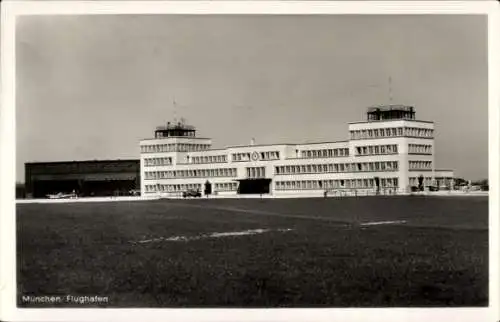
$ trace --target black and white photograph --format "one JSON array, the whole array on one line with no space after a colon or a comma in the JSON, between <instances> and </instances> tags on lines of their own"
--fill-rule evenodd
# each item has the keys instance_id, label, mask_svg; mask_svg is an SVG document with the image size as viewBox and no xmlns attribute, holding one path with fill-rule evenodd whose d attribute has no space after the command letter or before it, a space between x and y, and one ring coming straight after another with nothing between
<instances>
[{"instance_id":1,"label":"black and white photograph","mask_svg":"<svg viewBox=\"0 0 500 322\"><path fill-rule=\"evenodd\" d=\"M2 161L2 174L11 163L11 176L16 184L11 247L15 247L14 293L16 309L228 309L467 308L486 309L492 306L492 260L492 234L491 207L498 182L491 164L491 82L488 14L339 14L329 14L159 13L102 14L31 14L15 16L14 91L11 109L14 123L12 162Z\"/></svg>"}]
</instances>

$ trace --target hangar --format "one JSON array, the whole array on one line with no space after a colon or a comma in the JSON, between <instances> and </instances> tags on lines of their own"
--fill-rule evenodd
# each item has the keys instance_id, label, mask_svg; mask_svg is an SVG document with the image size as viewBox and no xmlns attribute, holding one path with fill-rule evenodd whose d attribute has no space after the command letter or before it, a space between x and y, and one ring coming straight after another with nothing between
<instances>
[{"instance_id":1,"label":"hangar","mask_svg":"<svg viewBox=\"0 0 500 322\"><path fill-rule=\"evenodd\" d=\"M132 191L140 188L140 160L91 160L89 161L36 162L25 163L25 189L27 198L44 198L48 195L61 193L68 194L73 192L82 197L103 196L130 195Z\"/></svg>"}]
</instances>

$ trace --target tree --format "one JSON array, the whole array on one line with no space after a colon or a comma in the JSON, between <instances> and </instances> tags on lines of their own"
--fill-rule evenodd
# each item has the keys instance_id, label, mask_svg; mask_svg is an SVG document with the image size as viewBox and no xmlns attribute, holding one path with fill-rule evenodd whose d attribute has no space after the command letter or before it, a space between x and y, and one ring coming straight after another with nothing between
<instances>
[{"instance_id":1,"label":"tree","mask_svg":"<svg viewBox=\"0 0 500 322\"><path fill-rule=\"evenodd\" d=\"M26 190L25 185L24 183L17 182L16 185L16 190L15 195L16 193L16 199L18 199L25 198L26 194Z\"/></svg>"},{"instance_id":2,"label":"tree","mask_svg":"<svg viewBox=\"0 0 500 322\"><path fill-rule=\"evenodd\" d=\"M454 181L455 179L455 184L456 186L460 186L467 185L468 182L466 182L468 181L462 178L455 178Z\"/></svg>"},{"instance_id":3,"label":"tree","mask_svg":"<svg viewBox=\"0 0 500 322\"><path fill-rule=\"evenodd\" d=\"M204 191L207 196L211 194L212 192L212 188L211 183L207 180L205 184L205 191Z\"/></svg>"},{"instance_id":4,"label":"tree","mask_svg":"<svg viewBox=\"0 0 500 322\"><path fill-rule=\"evenodd\" d=\"M489 191L489 183L488 179L484 179L477 181L472 184L475 185L480 186L480 189L484 191Z\"/></svg>"},{"instance_id":5,"label":"tree","mask_svg":"<svg viewBox=\"0 0 500 322\"><path fill-rule=\"evenodd\" d=\"M423 183L424 179L423 175L420 175L418 178L418 185L419 191L424 191L424 188Z\"/></svg>"},{"instance_id":6,"label":"tree","mask_svg":"<svg viewBox=\"0 0 500 322\"><path fill-rule=\"evenodd\" d=\"M484 179L486 180L483 180L481 186L481 190L485 191L489 191L489 183L488 179Z\"/></svg>"}]
</instances>

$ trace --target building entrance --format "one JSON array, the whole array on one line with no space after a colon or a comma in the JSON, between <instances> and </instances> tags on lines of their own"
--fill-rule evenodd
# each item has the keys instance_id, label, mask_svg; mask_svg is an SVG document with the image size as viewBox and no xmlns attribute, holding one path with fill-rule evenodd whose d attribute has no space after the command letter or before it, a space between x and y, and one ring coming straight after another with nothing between
<instances>
[{"instance_id":1,"label":"building entrance","mask_svg":"<svg viewBox=\"0 0 500 322\"><path fill-rule=\"evenodd\" d=\"M239 180L238 193L239 194L269 194L270 192L271 179L241 179L243 180Z\"/></svg>"}]
</instances>

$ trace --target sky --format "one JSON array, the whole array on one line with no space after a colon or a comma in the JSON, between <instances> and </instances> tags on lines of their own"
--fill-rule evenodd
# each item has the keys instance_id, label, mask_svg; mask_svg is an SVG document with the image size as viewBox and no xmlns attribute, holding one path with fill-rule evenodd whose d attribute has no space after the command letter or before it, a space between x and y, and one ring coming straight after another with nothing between
<instances>
[{"instance_id":1,"label":"sky","mask_svg":"<svg viewBox=\"0 0 500 322\"><path fill-rule=\"evenodd\" d=\"M108 16L32 16L18 19L16 34L16 132L17 148L16 173L17 181L24 181L24 162L139 158L139 140L152 137L154 128L176 118L183 117L198 129L198 135L213 138L213 147L248 144L253 136L257 144L347 140L348 136L347 122L364 121L367 106L392 103L416 106L417 119L435 121L436 168L454 169L456 175L472 179L488 178L487 19L481 16L348 16L334 15L312 16L234 16L112 15Z\"/></svg>"}]
</instances>

